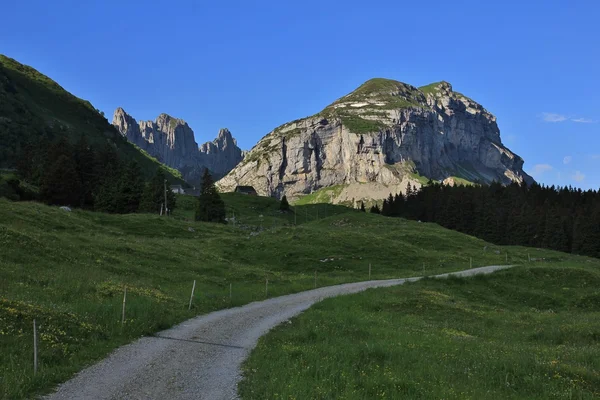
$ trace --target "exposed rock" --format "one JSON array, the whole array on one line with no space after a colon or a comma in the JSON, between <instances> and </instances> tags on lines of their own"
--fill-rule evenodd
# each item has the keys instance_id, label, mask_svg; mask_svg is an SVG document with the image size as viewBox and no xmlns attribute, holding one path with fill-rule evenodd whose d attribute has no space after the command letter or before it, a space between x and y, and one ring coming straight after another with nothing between
<instances>
[{"instance_id":1,"label":"exposed rock","mask_svg":"<svg viewBox=\"0 0 600 400\"><path fill-rule=\"evenodd\" d=\"M334 202L357 201L365 197L384 197L391 192L404 191L407 184L418 186L430 179L489 183L495 179L503 183L533 181L522 169L523 160L501 144L496 118L477 103L461 94L453 91L450 84L442 82L419 88L387 79L372 79L353 92L341 98L316 115L282 125L261 139L238 166L217 183L222 191L233 191L237 185L252 185L260 195L294 198L325 188L336 186ZM353 187L365 195L348 190Z\"/></svg>"},{"instance_id":2,"label":"exposed rock","mask_svg":"<svg viewBox=\"0 0 600 400\"><path fill-rule=\"evenodd\" d=\"M204 143L199 147L195 140L193 131L184 120L174 118L166 114L159 115L155 121L142 121L138 122L119 107L114 114L112 124L131 142L135 144L163 163L180 171L187 182L191 184L198 184L205 168L209 169L216 179L225 175L243 159L243 154L228 129L221 129L217 138L212 142Z\"/></svg>"}]
</instances>

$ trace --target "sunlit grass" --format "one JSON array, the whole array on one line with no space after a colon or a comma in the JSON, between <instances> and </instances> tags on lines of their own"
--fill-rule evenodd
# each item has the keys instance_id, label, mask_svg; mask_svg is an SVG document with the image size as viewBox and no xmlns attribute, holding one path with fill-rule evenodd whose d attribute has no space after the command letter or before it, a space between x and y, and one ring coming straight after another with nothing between
<instances>
[{"instance_id":1,"label":"sunlit grass","mask_svg":"<svg viewBox=\"0 0 600 400\"><path fill-rule=\"evenodd\" d=\"M265 280L269 278L269 297L313 288L316 270L320 286L368 279L369 263L372 267L372 280L422 275L506 262L506 249L509 263L522 262L530 251L532 257L556 260L571 257L560 253L519 248L503 248L430 224L387 218L330 205L295 206L296 213L279 213L277 200L236 194L225 194L229 218L235 214L236 223L224 225L193 222L194 198L178 198L179 208L172 219L151 215L112 215L76 210L69 212L35 203L12 203L0 198L0 399L24 398L46 391L85 366L103 357L114 348L144 335L148 335L196 315L265 298ZM32 322L35 317L40 327L40 370L33 376ZM126 286L128 290L125 323L121 325L122 298ZM192 310L187 309L194 279L196 288ZM231 283L234 295L228 297Z\"/></svg>"},{"instance_id":2,"label":"sunlit grass","mask_svg":"<svg viewBox=\"0 0 600 400\"><path fill-rule=\"evenodd\" d=\"M359 294L326 300L264 337L245 365L245 379L239 387L243 399L554 399L593 399L600 395L600 261L592 259L572 260L500 271L492 275L465 279L425 280L404 286L372 290Z\"/></svg>"}]
</instances>

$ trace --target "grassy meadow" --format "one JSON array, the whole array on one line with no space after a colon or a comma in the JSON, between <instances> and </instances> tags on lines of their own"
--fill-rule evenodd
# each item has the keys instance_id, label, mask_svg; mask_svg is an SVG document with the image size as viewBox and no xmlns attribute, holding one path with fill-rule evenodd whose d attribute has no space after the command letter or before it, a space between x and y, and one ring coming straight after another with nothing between
<instances>
[{"instance_id":1,"label":"grassy meadow","mask_svg":"<svg viewBox=\"0 0 600 400\"><path fill-rule=\"evenodd\" d=\"M478 239L441 228L436 225L379 216L326 204L299 206L291 213L279 213L277 200L236 194L224 194L228 217L235 217L235 222L225 225L193 222L194 198L178 197L178 209L171 218L140 214L113 215L77 210L69 212L37 203L0 201L0 399L30 398L51 388L121 345L199 314L265 299L265 279L269 280L269 297L313 288L315 270L318 286L368 279L368 265L372 264L372 280L423 275L493 264L523 262L529 256L556 262L570 257L560 253L516 248L506 249L488 244ZM39 327L39 372L33 375L32 324L35 318ZM128 290L125 323L120 322L124 287ZM193 280L197 283L192 309L187 310Z\"/></svg>"},{"instance_id":2,"label":"grassy meadow","mask_svg":"<svg viewBox=\"0 0 600 400\"><path fill-rule=\"evenodd\" d=\"M600 259L573 258L561 262L528 264L488 275L469 278L431 279L384 289L372 289L362 293L325 300L263 337L244 365L245 377L238 388L243 399L512 399L600 399Z\"/></svg>"}]
</instances>

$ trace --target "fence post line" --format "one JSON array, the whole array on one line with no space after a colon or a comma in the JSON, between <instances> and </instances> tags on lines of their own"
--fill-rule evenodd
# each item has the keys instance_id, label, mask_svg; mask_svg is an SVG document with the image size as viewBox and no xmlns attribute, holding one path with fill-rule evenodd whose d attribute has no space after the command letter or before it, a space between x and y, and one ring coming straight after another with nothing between
<instances>
[{"instance_id":1,"label":"fence post line","mask_svg":"<svg viewBox=\"0 0 600 400\"><path fill-rule=\"evenodd\" d=\"M193 299L196 284L196 280L194 280L190 298L188 310L191 310L191 307Z\"/></svg>"},{"instance_id":2,"label":"fence post line","mask_svg":"<svg viewBox=\"0 0 600 400\"><path fill-rule=\"evenodd\" d=\"M34 318L33 323L33 335L34 355L34 374L37 374L38 364L38 360L37 355L38 351L37 346L37 330L36 321Z\"/></svg>"},{"instance_id":3,"label":"fence post line","mask_svg":"<svg viewBox=\"0 0 600 400\"><path fill-rule=\"evenodd\" d=\"M125 319L126 301L127 292L127 288L125 285L124 291L124 295L122 305L122 318L121 322L123 326Z\"/></svg>"}]
</instances>

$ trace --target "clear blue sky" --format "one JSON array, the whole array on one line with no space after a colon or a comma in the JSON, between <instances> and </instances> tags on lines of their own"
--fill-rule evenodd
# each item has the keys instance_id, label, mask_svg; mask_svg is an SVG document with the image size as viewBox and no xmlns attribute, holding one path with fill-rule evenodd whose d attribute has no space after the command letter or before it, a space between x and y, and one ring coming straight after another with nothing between
<instances>
[{"instance_id":1,"label":"clear blue sky","mask_svg":"<svg viewBox=\"0 0 600 400\"><path fill-rule=\"evenodd\" d=\"M448 1L231 1L147 0L47 1L20 0L3 2L0 29L0 52L44 72L74 94L90 101L111 119L115 108L121 106L137 119L154 119L161 111L186 120L195 131L198 143L214 139L220 127L229 127L243 149L250 149L259 139L279 124L312 114L374 76L395 79L418 86L441 80L451 81L454 88L481 103L498 118L503 143L525 159L525 169L542 183L600 189L600 2L596 0L532 1Z\"/></svg>"}]
</instances>

